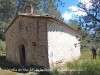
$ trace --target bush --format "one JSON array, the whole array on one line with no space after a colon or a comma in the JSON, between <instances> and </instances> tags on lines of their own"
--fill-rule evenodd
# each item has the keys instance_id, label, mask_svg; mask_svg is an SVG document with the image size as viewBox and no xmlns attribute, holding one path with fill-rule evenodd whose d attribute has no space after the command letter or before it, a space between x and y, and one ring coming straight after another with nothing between
<instances>
[{"instance_id":1,"label":"bush","mask_svg":"<svg viewBox=\"0 0 100 75\"><path fill-rule=\"evenodd\" d=\"M67 63L67 66L70 71L71 71L71 75L100 75L100 71L99 73L100 69L100 60L98 59L90 59L91 55L89 52L88 54L89 57L85 58L83 57L84 56L80 57L85 59L80 59L76 61ZM84 53L81 55L85 55ZM85 52L86 54L87 54L87 52ZM87 55L86 55L86 56L87 56Z\"/></svg>"},{"instance_id":2,"label":"bush","mask_svg":"<svg viewBox=\"0 0 100 75\"><path fill-rule=\"evenodd\" d=\"M6 51L5 52L6 48L6 44L5 41L0 40L0 53L5 53Z\"/></svg>"},{"instance_id":3,"label":"bush","mask_svg":"<svg viewBox=\"0 0 100 75\"><path fill-rule=\"evenodd\" d=\"M73 61L74 62L69 62L61 67L59 67L63 69L66 68L67 69L65 73L65 71L60 71L56 69L53 70L53 75L100 75L100 59L96 58L98 59L93 59L91 55L92 55L92 52L90 51L88 52L82 52L80 59Z\"/></svg>"},{"instance_id":4,"label":"bush","mask_svg":"<svg viewBox=\"0 0 100 75\"><path fill-rule=\"evenodd\" d=\"M100 59L100 49L97 49L97 54Z\"/></svg>"}]
</instances>

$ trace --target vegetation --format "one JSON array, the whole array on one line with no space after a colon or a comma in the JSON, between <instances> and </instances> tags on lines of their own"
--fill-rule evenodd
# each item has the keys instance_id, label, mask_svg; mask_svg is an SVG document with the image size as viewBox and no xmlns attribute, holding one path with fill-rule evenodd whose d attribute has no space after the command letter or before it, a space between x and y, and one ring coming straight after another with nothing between
<instances>
[{"instance_id":1,"label":"vegetation","mask_svg":"<svg viewBox=\"0 0 100 75\"><path fill-rule=\"evenodd\" d=\"M75 61L67 63L64 65L56 68L51 72L52 74L53 75L100 75L100 71L99 73L100 69L100 59L98 56L97 59L92 59L92 52L90 51L85 51L87 52L83 52L82 51L81 56L78 60L73 60ZM5 74L10 75L10 74L13 75L19 74L19 75L23 73L24 72L22 72L14 71L16 72L8 70L5 71L5 69L9 68L7 66L3 66L2 63L3 62L5 61L5 56L1 56L3 57L0 57L0 74L7 75ZM37 74L43 75L47 75L43 73L33 72L27 71L29 72L25 72L25 74L32 74L39 75ZM9 69L11 69L10 67Z\"/></svg>"},{"instance_id":2,"label":"vegetation","mask_svg":"<svg viewBox=\"0 0 100 75\"><path fill-rule=\"evenodd\" d=\"M79 8L83 9L81 10L87 13L85 16L79 16L79 20L71 20L70 19L69 24L81 31L82 35L81 33L80 43L81 41L81 56L79 60L76 60L72 62L70 62L63 66L57 68L52 71L53 75L100 75L100 57L100 25L100 19L99 17L100 13L99 8L100 10L100 1L98 0L91 0L90 3L90 8L87 8L85 4L81 2L78 3ZM10 25L11 21L18 15L18 12L23 12L25 7L25 5L29 4L33 5L34 11L34 13L44 13L56 16L57 18L62 19L60 11L57 9L59 5L63 6L64 4L60 1L62 0L0 0L0 54L3 53L1 54L5 53L5 47L6 49L5 42L5 37L3 32L4 32L6 28ZM17 73L18 72L7 71L6 72L3 65L2 67L2 62L5 61L5 57L1 56L3 57L0 57L0 75L16 75ZM96 45L98 49L97 51L98 53L98 58L94 60L92 59L92 55L90 51L93 43L95 42ZM34 74L30 72L29 72L28 74ZM92 30L92 31L89 30L93 29ZM21 74L20 72L19 74Z\"/></svg>"},{"instance_id":3,"label":"vegetation","mask_svg":"<svg viewBox=\"0 0 100 75\"><path fill-rule=\"evenodd\" d=\"M70 22L68 23L77 29L81 32L80 41L81 45L81 49L82 53L84 51L90 51L93 44L94 43L93 34L89 34L91 33L87 30L86 30L79 25L77 20L70 19L72 20L68 21Z\"/></svg>"},{"instance_id":4,"label":"vegetation","mask_svg":"<svg viewBox=\"0 0 100 75\"><path fill-rule=\"evenodd\" d=\"M99 39L98 40L100 43L99 37L100 39L100 20L99 15L100 17L100 10L99 12L100 6L100 0L89 0L89 3L84 3L87 1L83 0L80 0L79 4L78 2L78 6L80 9L80 11L82 11L86 13L87 14L83 16L79 16L79 20L78 20L80 25L86 29L90 31L90 29L92 33L93 31L93 36L95 40ZM88 5L89 5L89 6L88 7Z\"/></svg>"},{"instance_id":5,"label":"vegetation","mask_svg":"<svg viewBox=\"0 0 100 75\"><path fill-rule=\"evenodd\" d=\"M6 47L5 41L0 40L0 54L5 54L7 52L5 50L7 49L5 49Z\"/></svg>"},{"instance_id":6,"label":"vegetation","mask_svg":"<svg viewBox=\"0 0 100 75\"><path fill-rule=\"evenodd\" d=\"M62 6L63 3L59 0L0 0L0 39L5 40L5 37L3 32L4 32L6 28L10 25L11 21L18 15L18 12L23 12L26 5L32 4L31 5L33 6L34 12L35 13L37 14L38 12L38 14L43 13L53 15L60 19L62 19L61 16L61 14L59 10L58 9L58 5L61 4Z\"/></svg>"},{"instance_id":7,"label":"vegetation","mask_svg":"<svg viewBox=\"0 0 100 75\"><path fill-rule=\"evenodd\" d=\"M84 12L87 14L80 16L79 16L77 20L70 20L69 23L70 24L82 32L81 37L81 51L89 51L90 50L92 45L94 44L98 47L96 48L100 48L100 38L99 40L100 36L100 20L99 15L100 17L100 10L99 12L100 6L100 0L89 0L88 3L84 3L88 1L83 0L80 0L78 4L79 10L75 11L75 12L80 11Z\"/></svg>"},{"instance_id":8,"label":"vegetation","mask_svg":"<svg viewBox=\"0 0 100 75\"><path fill-rule=\"evenodd\" d=\"M79 60L76 60L72 62L67 63L67 64L62 67L61 66L59 71L59 67L57 71L57 69L58 68L54 69L53 73L55 74L53 75L100 75L100 71L99 73L100 69L100 60L97 56L97 59L92 59L92 52L88 51L90 52L82 52L81 56Z\"/></svg>"},{"instance_id":9,"label":"vegetation","mask_svg":"<svg viewBox=\"0 0 100 75\"><path fill-rule=\"evenodd\" d=\"M60 19L62 19L61 16L61 14L59 10L58 9L58 5L62 5L63 7L63 3L59 0L0 0L0 53L5 53L5 37L4 32L8 26L9 26L11 22L18 14L18 12L24 12L24 10L25 6L31 4L33 6L34 12L35 13L37 14L38 12L38 14L43 13L53 15Z\"/></svg>"}]
</instances>

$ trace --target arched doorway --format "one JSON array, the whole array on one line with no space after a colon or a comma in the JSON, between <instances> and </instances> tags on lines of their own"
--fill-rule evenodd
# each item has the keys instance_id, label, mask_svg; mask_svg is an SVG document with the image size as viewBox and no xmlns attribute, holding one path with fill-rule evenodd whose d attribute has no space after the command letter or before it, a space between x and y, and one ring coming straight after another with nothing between
<instances>
[{"instance_id":1,"label":"arched doorway","mask_svg":"<svg viewBox=\"0 0 100 75\"><path fill-rule=\"evenodd\" d=\"M25 47L26 46L22 45L20 47L20 63L21 65L25 65L26 63L26 58L25 51Z\"/></svg>"}]
</instances>

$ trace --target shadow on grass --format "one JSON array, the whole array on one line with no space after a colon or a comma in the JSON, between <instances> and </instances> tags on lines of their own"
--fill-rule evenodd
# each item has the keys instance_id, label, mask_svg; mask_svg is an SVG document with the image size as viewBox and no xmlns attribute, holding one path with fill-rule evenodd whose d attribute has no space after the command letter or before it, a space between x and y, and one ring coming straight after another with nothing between
<instances>
[{"instance_id":1,"label":"shadow on grass","mask_svg":"<svg viewBox=\"0 0 100 75\"><path fill-rule=\"evenodd\" d=\"M35 66L33 65L29 66L17 65L10 62L6 61L6 56L0 56L0 68L2 69L11 71L19 73L25 73L23 74L30 72L36 72L37 74L35 75L50 75L52 74L48 71L39 71L45 68L41 67L42 66Z\"/></svg>"}]
</instances>

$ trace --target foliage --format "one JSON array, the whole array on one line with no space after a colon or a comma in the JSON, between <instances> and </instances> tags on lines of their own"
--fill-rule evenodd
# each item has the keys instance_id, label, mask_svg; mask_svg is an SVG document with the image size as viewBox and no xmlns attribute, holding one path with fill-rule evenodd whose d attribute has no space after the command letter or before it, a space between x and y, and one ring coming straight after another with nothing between
<instances>
[{"instance_id":1,"label":"foliage","mask_svg":"<svg viewBox=\"0 0 100 75\"><path fill-rule=\"evenodd\" d=\"M24 10L25 6L31 4L32 5L34 9L34 13L39 13L40 11L40 7L42 4L42 0L17 0L17 4L16 17L18 14L18 12L24 12Z\"/></svg>"},{"instance_id":2,"label":"foliage","mask_svg":"<svg viewBox=\"0 0 100 75\"><path fill-rule=\"evenodd\" d=\"M97 54L99 57L100 59L100 49L98 47L97 51L98 53Z\"/></svg>"},{"instance_id":3,"label":"foliage","mask_svg":"<svg viewBox=\"0 0 100 75\"><path fill-rule=\"evenodd\" d=\"M76 20L71 20L70 19L69 24L77 29L81 32L80 40L81 46L81 51L84 52L82 51L87 51L91 50L92 45L94 41L93 40L92 34L88 33L90 32L86 30L79 25L78 26L78 21Z\"/></svg>"},{"instance_id":4,"label":"foliage","mask_svg":"<svg viewBox=\"0 0 100 75\"><path fill-rule=\"evenodd\" d=\"M0 53L5 53L6 51L5 52L6 48L6 44L5 41L0 40Z\"/></svg>"},{"instance_id":5,"label":"foliage","mask_svg":"<svg viewBox=\"0 0 100 75\"><path fill-rule=\"evenodd\" d=\"M53 74L55 75L59 74L57 75L100 75L100 71L99 73L100 69L100 62L99 58L95 59L92 59L92 52L88 51L90 52L82 52L80 59L76 60L72 61L74 62L69 62L62 67L59 67L64 70L64 69L67 71L59 71L56 69L55 68ZM66 70L65 68L66 66Z\"/></svg>"},{"instance_id":6,"label":"foliage","mask_svg":"<svg viewBox=\"0 0 100 75\"><path fill-rule=\"evenodd\" d=\"M78 4L78 5L83 11L87 13L87 15L83 17L83 20L87 22L85 23L94 22L92 23L96 22L100 22L100 17L99 19L100 13L99 9L100 11L100 1L98 0L93 0L89 1L90 6L89 4L88 8L86 3L82 3L81 0ZM85 1L84 0L84 2L85 2Z\"/></svg>"},{"instance_id":7,"label":"foliage","mask_svg":"<svg viewBox=\"0 0 100 75\"><path fill-rule=\"evenodd\" d=\"M74 69L78 72L76 73L80 72L81 75L99 75L100 74L99 69L100 71L100 65L99 67L100 63L100 60L98 59L93 60L91 57L91 53L93 52L89 53L91 52L83 52L81 58L78 60L71 63L69 63L68 62L67 67L71 69ZM73 75L74 75L74 74L73 73Z\"/></svg>"},{"instance_id":8,"label":"foliage","mask_svg":"<svg viewBox=\"0 0 100 75\"><path fill-rule=\"evenodd\" d=\"M59 0L17 0L17 7L16 14L18 14L18 12L22 12L25 10L22 10L26 7L24 6L31 4L32 5L34 9L34 13L42 13L42 12L53 15L59 18L60 17L61 17L60 11L56 8L59 7L56 5L61 5L62 6L65 4L63 3ZM55 15L55 13L56 13L56 14Z\"/></svg>"},{"instance_id":9,"label":"foliage","mask_svg":"<svg viewBox=\"0 0 100 75\"><path fill-rule=\"evenodd\" d=\"M0 0L0 20L3 21L7 22L9 19L10 18L14 18L14 15L16 11L15 12L16 8L16 0Z\"/></svg>"},{"instance_id":10,"label":"foliage","mask_svg":"<svg viewBox=\"0 0 100 75\"><path fill-rule=\"evenodd\" d=\"M59 1L58 0L19 0L17 1L18 5L17 5L17 11L16 14L18 14L18 12L23 12L24 10L23 9L27 5L31 4L33 7L34 8L34 13L46 13L47 14L53 15L56 16L57 18L61 18L61 14L60 11L57 9L59 7L56 5L59 4L60 1L61 4L64 4L60 0ZM59 2L56 4L57 1Z\"/></svg>"},{"instance_id":11,"label":"foliage","mask_svg":"<svg viewBox=\"0 0 100 75\"><path fill-rule=\"evenodd\" d=\"M63 3L59 0L0 0L0 39L5 40L5 38L4 33L3 33L8 26L8 24L9 26L11 22L18 14L18 12L24 12L24 10L25 6L31 4L33 6L34 12L35 13L37 14L44 13L56 16L57 18L62 19L61 16L61 14L59 10L58 11L58 6L56 5L63 5Z\"/></svg>"},{"instance_id":12,"label":"foliage","mask_svg":"<svg viewBox=\"0 0 100 75\"><path fill-rule=\"evenodd\" d=\"M71 19L70 21L69 19L69 24L77 29L81 31L82 29L82 28L79 24L78 26L78 21L73 19Z\"/></svg>"},{"instance_id":13,"label":"foliage","mask_svg":"<svg viewBox=\"0 0 100 75\"><path fill-rule=\"evenodd\" d=\"M89 31L87 31L83 29L82 28L81 33L82 33L80 39L81 39L80 43L81 41L81 51L90 51L92 47L94 41L93 40L92 34L89 33Z\"/></svg>"},{"instance_id":14,"label":"foliage","mask_svg":"<svg viewBox=\"0 0 100 75\"><path fill-rule=\"evenodd\" d=\"M57 10L57 5L55 5L54 0L45 0L47 1L43 0L46 2L43 2L43 6L42 9L45 13L56 16L56 17L60 19L61 18L61 14L59 10Z\"/></svg>"},{"instance_id":15,"label":"foliage","mask_svg":"<svg viewBox=\"0 0 100 75\"><path fill-rule=\"evenodd\" d=\"M10 18L9 17L8 22L2 21L0 21L0 40L1 38L4 42L5 38L4 32L11 22L13 20Z\"/></svg>"},{"instance_id":16,"label":"foliage","mask_svg":"<svg viewBox=\"0 0 100 75\"><path fill-rule=\"evenodd\" d=\"M93 35L94 40L98 38L96 37L100 38L100 33L98 35L98 29L100 31L100 20L99 15L100 17L100 10L99 12L100 8L100 0L89 0L89 3L85 3L81 2L81 0L78 4L78 8L79 6L80 11L82 11L86 13L87 14L83 16L79 16L79 24L86 29L90 31L91 29L91 33L92 32L94 36ZM83 1L85 2L85 0ZM96 42L96 41L95 40L95 42ZM99 42L100 42L100 41L99 40Z\"/></svg>"}]
</instances>

